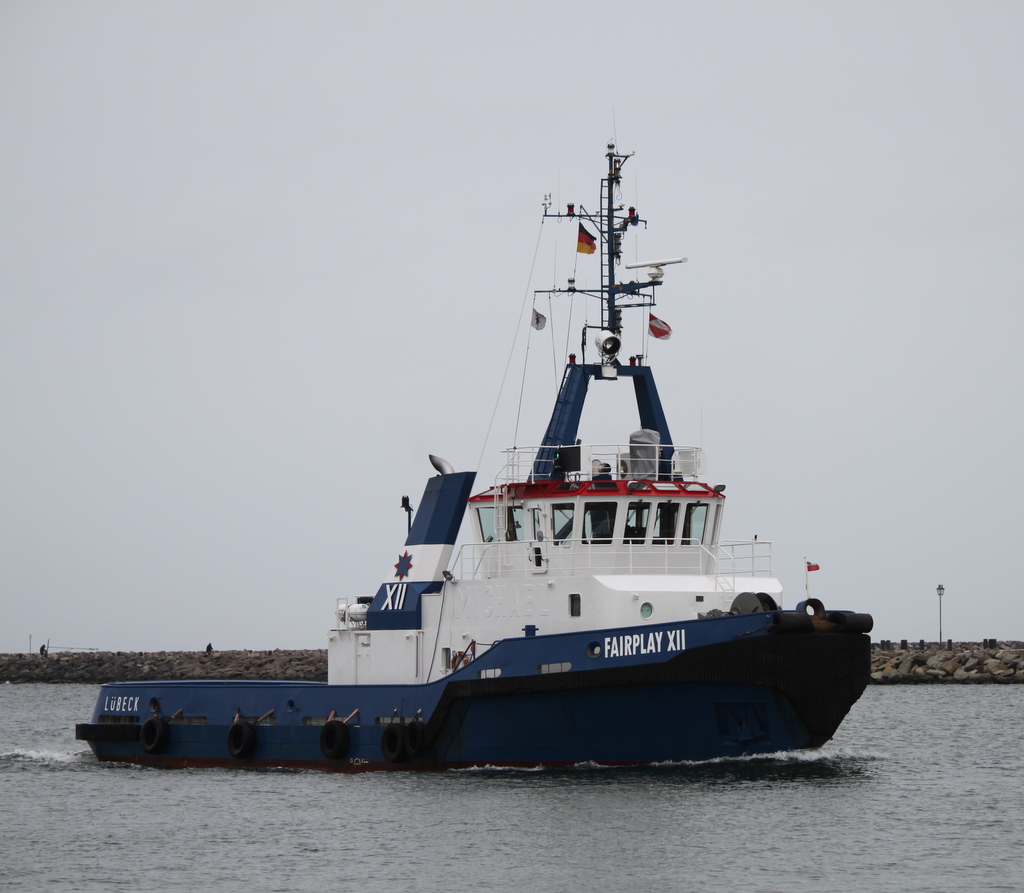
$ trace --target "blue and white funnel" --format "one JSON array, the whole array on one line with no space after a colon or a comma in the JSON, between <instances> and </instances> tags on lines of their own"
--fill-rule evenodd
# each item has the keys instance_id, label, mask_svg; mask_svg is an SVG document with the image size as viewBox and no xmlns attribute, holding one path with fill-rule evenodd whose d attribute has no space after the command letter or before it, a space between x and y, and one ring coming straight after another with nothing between
<instances>
[{"instance_id":1,"label":"blue and white funnel","mask_svg":"<svg viewBox=\"0 0 1024 893\"><path fill-rule=\"evenodd\" d=\"M455 473L447 463L431 457L431 461L442 473L428 481L402 552L397 557L397 561L381 585L367 611L367 629L418 629L422 627L422 595L439 592L443 584L443 575L451 556L475 477L475 472Z\"/></svg>"}]
</instances>

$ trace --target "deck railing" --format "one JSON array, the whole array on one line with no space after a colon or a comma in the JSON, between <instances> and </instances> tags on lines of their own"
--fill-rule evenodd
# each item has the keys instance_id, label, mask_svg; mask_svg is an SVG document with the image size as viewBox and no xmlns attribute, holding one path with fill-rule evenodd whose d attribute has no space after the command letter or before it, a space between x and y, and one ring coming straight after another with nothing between
<instances>
[{"instance_id":1,"label":"deck railing","mask_svg":"<svg viewBox=\"0 0 1024 893\"><path fill-rule=\"evenodd\" d=\"M573 447L551 447L529 446L505 450L506 461L495 477L495 485L500 486L530 480L535 473L538 455L544 467L540 471L546 475L554 471L554 453L562 451L564 460L566 451L572 451L573 463L577 469L564 472L566 479L585 481L607 473L618 479L656 479L665 472L660 456L671 456L667 463L670 476L675 479L694 479L705 472L705 454L703 449L694 446L655 444L581 444ZM644 449L652 452L644 455Z\"/></svg>"},{"instance_id":2,"label":"deck railing","mask_svg":"<svg viewBox=\"0 0 1024 893\"><path fill-rule=\"evenodd\" d=\"M461 579L486 579L520 576L524 574L678 574L711 575L726 578L772 576L771 542L767 541L722 541L715 549L696 544L688 545L620 544L538 541L471 543L462 546L454 563L456 576Z\"/></svg>"}]
</instances>

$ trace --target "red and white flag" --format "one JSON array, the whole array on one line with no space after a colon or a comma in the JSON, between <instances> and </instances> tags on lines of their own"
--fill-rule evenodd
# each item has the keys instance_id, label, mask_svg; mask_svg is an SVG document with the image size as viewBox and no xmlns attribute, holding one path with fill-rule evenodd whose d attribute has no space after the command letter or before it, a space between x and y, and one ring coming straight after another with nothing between
<instances>
[{"instance_id":1,"label":"red and white flag","mask_svg":"<svg viewBox=\"0 0 1024 893\"><path fill-rule=\"evenodd\" d=\"M812 563L808 560L806 567L808 572L812 571L816 571L820 569L820 565L816 563Z\"/></svg>"},{"instance_id":2,"label":"red and white flag","mask_svg":"<svg viewBox=\"0 0 1024 893\"><path fill-rule=\"evenodd\" d=\"M651 335L656 338L665 340L669 339L672 333L672 329L667 323L651 314L649 321L649 330Z\"/></svg>"}]
</instances>

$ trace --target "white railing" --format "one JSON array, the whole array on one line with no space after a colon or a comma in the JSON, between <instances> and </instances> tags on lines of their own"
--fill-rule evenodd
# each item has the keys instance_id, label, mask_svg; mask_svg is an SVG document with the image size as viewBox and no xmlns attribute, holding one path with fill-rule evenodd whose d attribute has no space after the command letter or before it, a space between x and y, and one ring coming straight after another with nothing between
<instances>
[{"instance_id":1,"label":"white railing","mask_svg":"<svg viewBox=\"0 0 1024 893\"><path fill-rule=\"evenodd\" d=\"M773 577L772 541L748 540L721 540L717 546L718 560L718 575L725 577Z\"/></svg>"},{"instance_id":2,"label":"white railing","mask_svg":"<svg viewBox=\"0 0 1024 893\"><path fill-rule=\"evenodd\" d=\"M705 452L699 447L656 444L583 444L573 447L551 447L529 446L505 450L506 461L495 477L495 487L529 480L533 474L538 455L542 450L551 457L539 471L546 476L552 472L555 452L570 450L579 450L579 470L564 473L567 480L589 481L600 475L608 474L617 479L658 479L662 451L667 447L671 452L671 474L674 479L694 479L705 472ZM650 451L650 457L636 458L631 451L637 449Z\"/></svg>"},{"instance_id":3,"label":"white railing","mask_svg":"<svg viewBox=\"0 0 1024 893\"><path fill-rule=\"evenodd\" d=\"M772 576L771 543L766 541L724 541L716 549L698 545L672 545L586 544L574 541L560 544L544 540L467 544L461 547L454 563L456 576L460 579L487 579L522 576L526 574L677 574L714 575L726 578Z\"/></svg>"}]
</instances>

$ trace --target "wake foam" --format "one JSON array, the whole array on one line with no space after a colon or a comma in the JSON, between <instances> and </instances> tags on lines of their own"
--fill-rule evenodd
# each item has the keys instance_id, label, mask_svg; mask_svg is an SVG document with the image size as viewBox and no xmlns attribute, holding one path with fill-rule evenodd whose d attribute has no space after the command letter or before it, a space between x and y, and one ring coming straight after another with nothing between
<instances>
[{"instance_id":1,"label":"wake foam","mask_svg":"<svg viewBox=\"0 0 1024 893\"><path fill-rule=\"evenodd\" d=\"M70 764L88 761L92 756L91 750L73 751L42 750L17 748L11 751L0 753L0 761L7 762L41 763L58 764Z\"/></svg>"},{"instance_id":2,"label":"wake foam","mask_svg":"<svg viewBox=\"0 0 1024 893\"><path fill-rule=\"evenodd\" d=\"M528 767L485 764L449 769L453 773L496 772L527 773L548 772L650 770L727 766L816 764L836 766L878 761L888 759L888 754L873 749L845 746L807 750L785 751L710 758L706 760L688 761L669 761L635 764L604 764L592 761L585 761L569 765L532 766Z\"/></svg>"}]
</instances>

